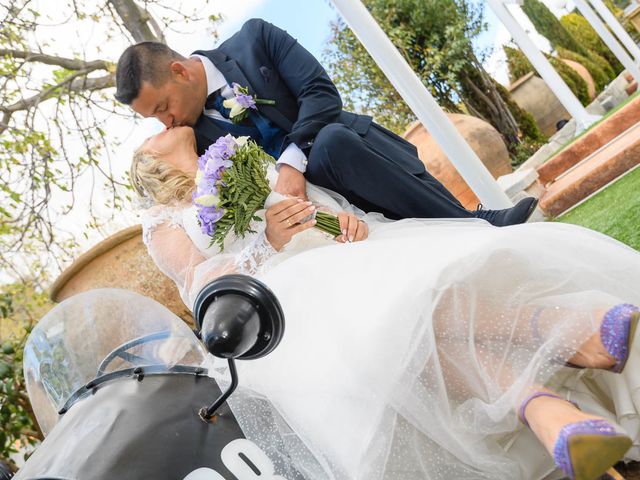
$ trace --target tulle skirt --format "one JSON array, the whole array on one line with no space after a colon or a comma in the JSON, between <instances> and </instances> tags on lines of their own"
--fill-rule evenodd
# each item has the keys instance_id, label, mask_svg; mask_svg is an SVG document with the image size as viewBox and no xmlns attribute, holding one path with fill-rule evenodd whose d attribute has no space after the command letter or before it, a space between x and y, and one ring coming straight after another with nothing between
<instances>
[{"instance_id":1,"label":"tulle skirt","mask_svg":"<svg viewBox=\"0 0 640 480\"><path fill-rule=\"evenodd\" d=\"M369 240L351 244L316 241L313 249L299 242L288 255L278 256L260 277L277 295L286 315L286 331L279 348L263 359L238 363L241 384L265 396L288 424L281 426L286 437L289 427L315 457L314 462L299 458L299 471L309 478L363 479L535 479L555 475L553 461L531 432L519 423L514 410L530 388L543 384L578 402L584 410L602 415L621 425L635 441L627 458L640 459L638 418L640 374L640 354L635 347L623 374L565 368L562 363L573 355L581 343L598 330L602 313L617 303L640 303L640 254L610 238L579 227L555 223L534 223L498 229L481 220L408 220L383 223L371 218Z\"/></svg>"}]
</instances>

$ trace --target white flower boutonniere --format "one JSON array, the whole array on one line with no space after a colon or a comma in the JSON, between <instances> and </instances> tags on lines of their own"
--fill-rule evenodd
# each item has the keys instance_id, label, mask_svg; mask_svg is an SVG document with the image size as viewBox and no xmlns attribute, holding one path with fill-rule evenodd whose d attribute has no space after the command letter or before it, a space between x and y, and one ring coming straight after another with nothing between
<instances>
[{"instance_id":1,"label":"white flower boutonniere","mask_svg":"<svg viewBox=\"0 0 640 480\"><path fill-rule=\"evenodd\" d=\"M249 94L247 87L243 87L234 82L232 86L234 94L234 98L224 100L223 106L231 110L229 116L233 123L239 123L247 117L250 109L257 110L257 104L270 105L275 105L275 100L261 99L257 98Z\"/></svg>"}]
</instances>

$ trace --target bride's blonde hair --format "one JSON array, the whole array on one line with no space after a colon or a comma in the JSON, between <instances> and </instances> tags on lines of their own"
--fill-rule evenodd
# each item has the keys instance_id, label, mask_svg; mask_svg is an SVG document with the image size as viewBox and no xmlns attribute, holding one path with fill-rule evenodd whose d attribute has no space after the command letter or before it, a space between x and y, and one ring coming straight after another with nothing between
<instances>
[{"instance_id":1,"label":"bride's blonde hair","mask_svg":"<svg viewBox=\"0 0 640 480\"><path fill-rule=\"evenodd\" d=\"M186 173L157 158L153 153L145 149L143 144L134 153L129 174L131 184L140 197L150 197L155 203L167 205L185 200L195 189L195 181L194 176Z\"/></svg>"}]
</instances>

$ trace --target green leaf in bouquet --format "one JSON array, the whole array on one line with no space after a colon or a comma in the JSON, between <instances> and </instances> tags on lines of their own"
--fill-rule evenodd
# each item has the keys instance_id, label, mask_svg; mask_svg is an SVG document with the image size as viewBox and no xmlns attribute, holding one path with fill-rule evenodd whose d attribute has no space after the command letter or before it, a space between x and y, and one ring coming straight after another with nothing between
<instances>
[{"instance_id":1,"label":"green leaf in bouquet","mask_svg":"<svg viewBox=\"0 0 640 480\"><path fill-rule=\"evenodd\" d=\"M270 164L274 164L275 160L265 152L253 141L249 140L246 144L238 148L235 155L231 158L233 165L222 174L222 185L219 190L220 202L218 206L226 211L221 219L216 222L216 229L210 245L217 244L222 251L225 236L232 230L236 236L243 237L247 232L254 233L251 227L251 221L262 221L255 213L262 208L266 199L270 192L267 176L267 169Z\"/></svg>"}]
</instances>

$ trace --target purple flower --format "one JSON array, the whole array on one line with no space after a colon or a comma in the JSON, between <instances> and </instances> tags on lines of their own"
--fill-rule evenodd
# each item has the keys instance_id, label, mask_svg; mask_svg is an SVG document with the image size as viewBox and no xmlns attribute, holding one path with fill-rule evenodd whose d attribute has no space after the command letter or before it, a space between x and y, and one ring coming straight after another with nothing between
<instances>
[{"instance_id":1,"label":"purple flower","mask_svg":"<svg viewBox=\"0 0 640 480\"><path fill-rule=\"evenodd\" d=\"M204 155L206 158L205 164L211 158L227 160L235 154L237 147L235 140L229 133L228 135L221 137L205 151Z\"/></svg>"},{"instance_id":2,"label":"purple flower","mask_svg":"<svg viewBox=\"0 0 640 480\"><path fill-rule=\"evenodd\" d=\"M238 94L240 95L236 95L236 99L241 106L246 109L248 108L257 109L256 103L254 98L250 95L244 94Z\"/></svg>"},{"instance_id":3,"label":"purple flower","mask_svg":"<svg viewBox=\"0 0 640 480\"><path fill-rule=\"evenodd\" d=\"M215 223L223 216L225 212L224 209L213 207L199 207L197 216L200 222L201 228L203 233L209 236L213 236L215 232L216 227Z\"/></svg>"},{"instance_id":4,"label":"purple flower","mask_svg":"<svg viewBox=\"0 0 640 480\"><path fill-rule=\"evenodd\" d=\"M233 163L231 160L227 160L220 158L211 158L207 162L203 171L205 178L213 181L217 181L221 179L222 173L227 169L233 165Z\"/></svg>"}]
</instances>

